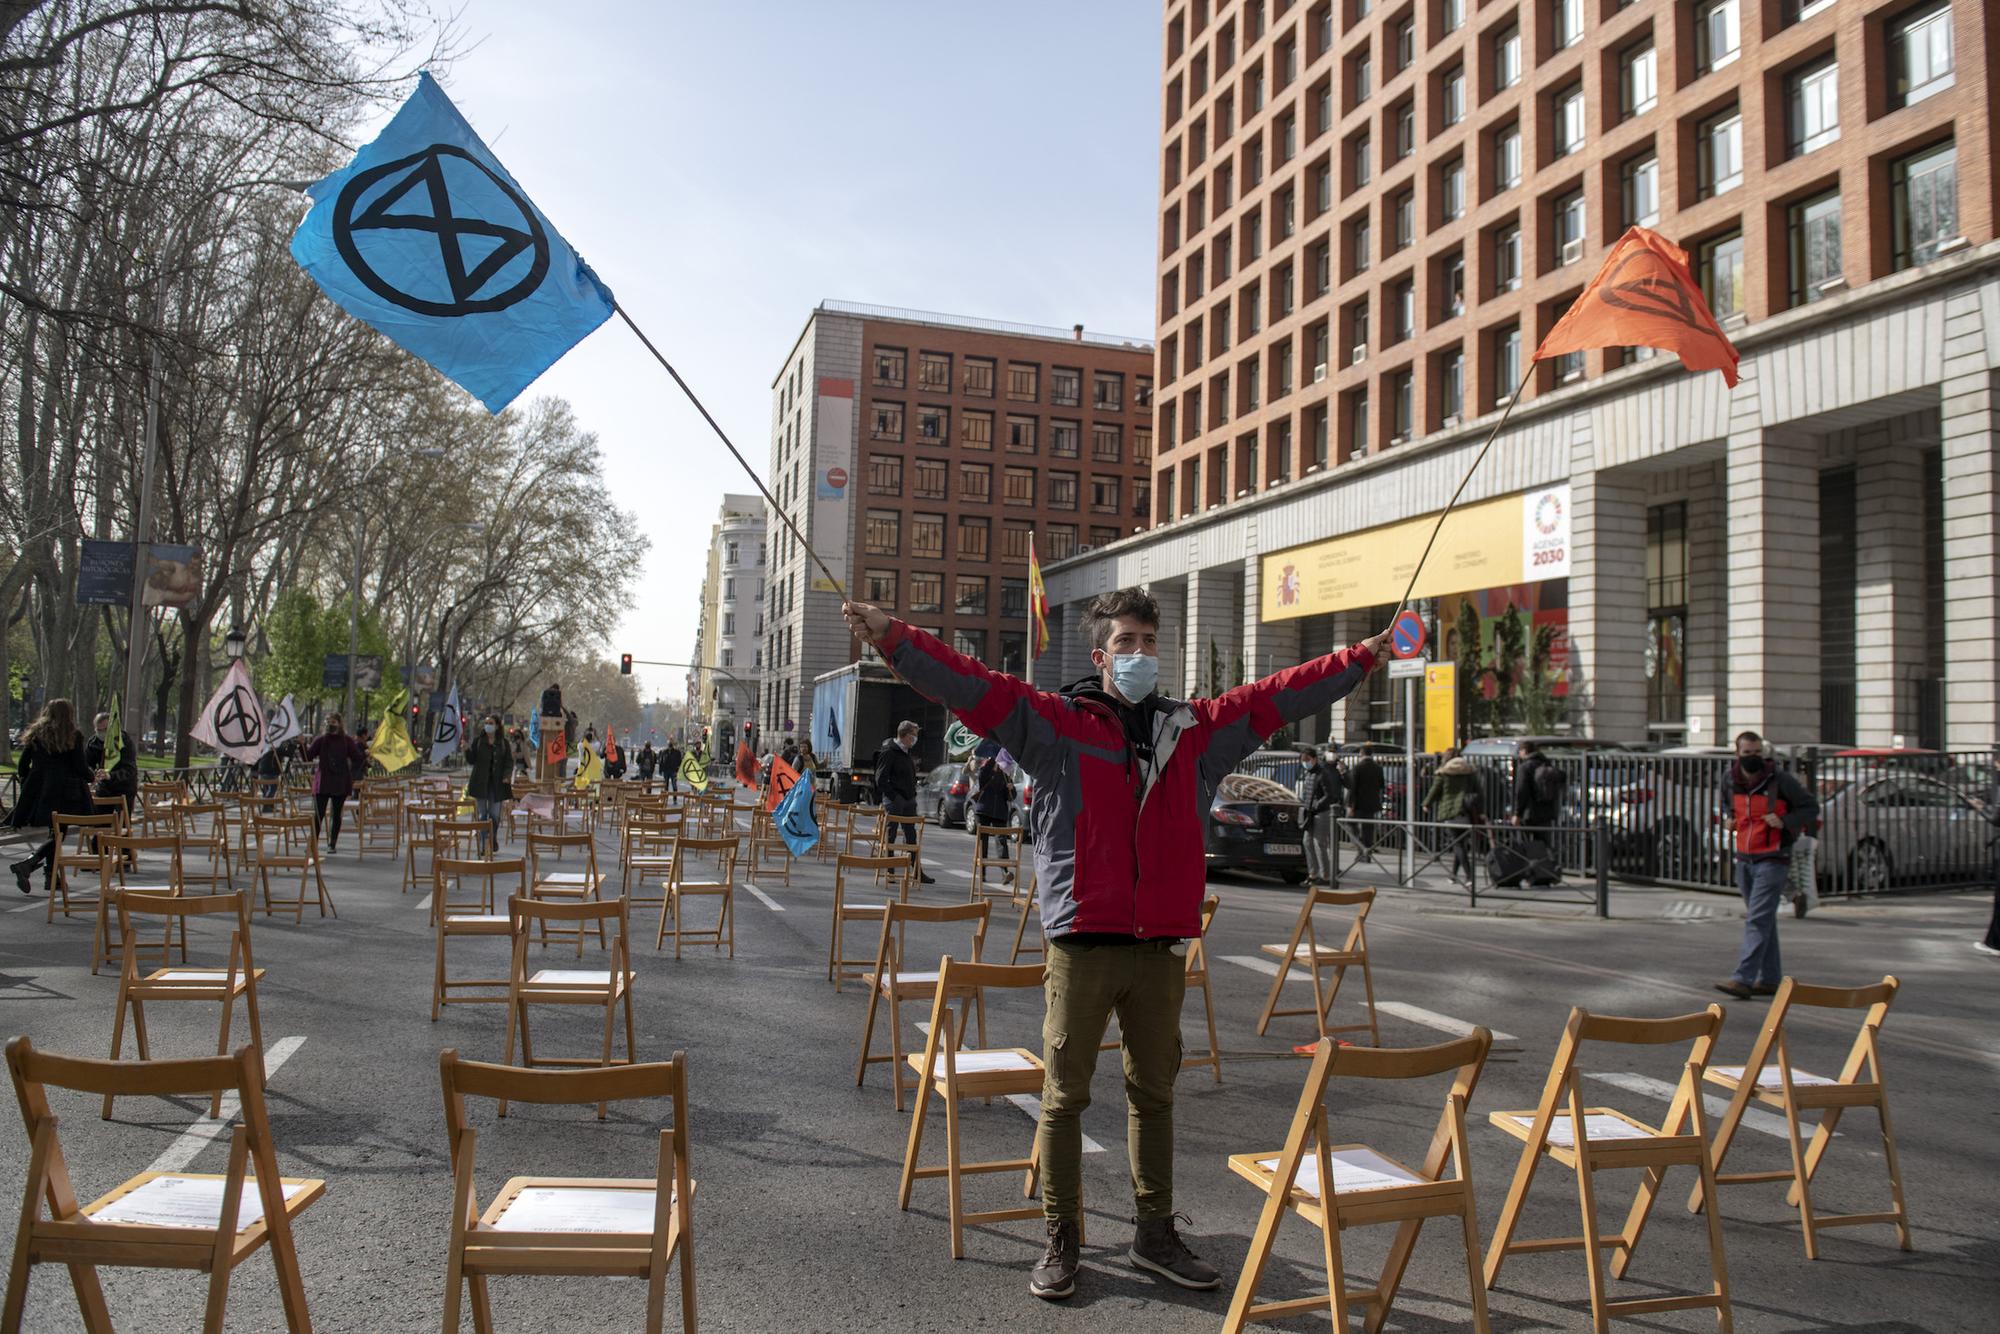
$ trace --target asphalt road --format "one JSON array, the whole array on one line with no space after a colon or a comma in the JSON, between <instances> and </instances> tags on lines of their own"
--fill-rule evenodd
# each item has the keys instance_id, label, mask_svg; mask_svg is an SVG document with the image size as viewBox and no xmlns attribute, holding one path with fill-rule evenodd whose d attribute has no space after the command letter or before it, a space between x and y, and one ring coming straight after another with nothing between
<instances>
[{"instance_id":1,"label":"asphalt road","mask_svg":"<svg viewBox=\"0 0 2000 1334\"><path fill-rule=\"evenodd\" d=\"M1222 905L1210 943L1225 1082L1192 1070L1179 1083L1177 1196L1190 1242L1228 1275L1220 1294L1183 1294L1126 1268L1130 1205L1118 1061L1107 1053L1085 1121L1088 1243L1078 1297L1049 1307L1025 1292L1041 1233L1033 1221L972 1230L966 1260L950 1259L943 1182L921 1182L909 1213L894 1204L908 1118L893 1110L884 1066L853 1082L865 991L826 984L831 871L811 859L786 883L739 894L736 958L701 949L680 963L652 949L655 917L635 923L639 1055L689 1057L699 1307L706 1327L731 1330L1205 1330L1219 1326L1261 1199L1224 1166L1229 1153L1279 1148L1305 1068L1289 1048L1310 1035L1310 1019L1280 1020L1266 1039L1253 1031L1270 976L1238 961L1285 937L1300 891L1244 878L1215 883ZM468 1005L428 1019L433 938L417 894L399 892L400 863L345 853L329 868L339 919L256 922L266 1051L285 1055L268 1082L280 1159L288 1174L326 1177L330 1189L296 1229L314 1322L333 1332L436 1329L441 1307L450 1186L437 1071L439 1049L499 1060L503 1009ZM2000 1098L2000 963L1970 950L1989 906L1981 896L1940 896L1830 907L1782 929L1788 968L1806 980L1859 985L1893 971L1905 984L1883 1039L1916 1249L1902 1254L1885 1225L1830 1231L1810 1264L1780 1186L1736 1186L1725 1197L1727 1251L1738 1330L1989 1331L2000 1308ZM1369 924L1385 1045L1425 1045L1458 1022L1504 1031L1474 1098L1470 1132L1482 1238L1490 1238L1519 1149L1485 1113L1533 1106L1570 1007L1648 1017L1700 1010L1733 961L1739 927L1725 900L1620 891L1609 923L1571 914L1466 914L1446 895L1388 893ZM102 1056L109 1042L116 979L90 975L85 920L46 924L39 895L0 914L0 1031L57 1051ZM484 1197L510 1175L651 1175L660 1109L627 1104L600 1125L590 1109L477 1109ZM60 1133L85 1200L167 1154L207 1109L191 1101L130 1100L108 1124L89 1099L59 1094ZM645 1295L637 1282L521 1279L494 1282L500 1329L636 1329ZM1574 1253L1512 1257L1490 1297L1494 1328L1507 1332L1588 1328L1584 1267ZM1328 1102L1340 1138L1419 1158L1444 1093L1435 1083L1416 1089L1337 1086ZM1704 1229L1682 1206L1691 1178L1671 1178L1621 1296L1705 1289ZM1470 1311L1457 1232L1437 1225L1420 1239L1390 1329L1458 1329ZM1872 1115L1847 1118L1814 1188L1823 1211L1884 1209L1888 1187ZM197 1328L202 1280L181 1272L105 1271L107 1298L119 1328ZM1673 1080L1679 1047L1591 1066L1593 1094L1644 1119L1665 1109L1648 1080ZM1004 1102L964 1110L967 1153L993 1158L1025 1152L1034 1126L1028 1112ZM1317 1235L1290 1220L1261 1293L1274 1298L1323 1290ZM261 1254L238 1271L229 1302L229 1330L283 1328L272 1271ZM1526 1209L1524 1237L1579 1231L1572 1178L1545 1165ZM212 1051L213 1007L155 1007L156 1055ZM60 1269L35 1273L25 1327L40 1332L82 1328ZM1846 1018L1796 1023L1794 1062L1832 1073L1852 1034ZM992 1043L1038 1045L1039 996L1032 993L990 1005ZM969 839L931 830L937 902L963 896ZM589 1051L598 1031L589 1014L537 1018L538 1047ZM1786 1145L1766 1127L1744 1131L1730 1169L1783 1166ZM1742 1061L1764 1003L1729 1004L1720 1059ZM1350 1283L1367 1283L1390 1230L1348 1233ZM0 1133L0 1183L13 1199L25 1174L25 1137ZM453 942L454 971L503 967L503 942ZM1607 1228L1619 1220L1636 1179L1620 1173L1600 1187ZM992 1177L969 1186L970 1207L995 1206L1018 1188ZM1637 1328L1710 1329L1712 1314L1645 1316ZM193 1154L190 1171L223 1171L226 1135ZM1191 1050L1202 1045L1195 997L1185 1015ZM1278 1327L1326 1328L1314 1315Z\"/></svg>"}]
</instances>

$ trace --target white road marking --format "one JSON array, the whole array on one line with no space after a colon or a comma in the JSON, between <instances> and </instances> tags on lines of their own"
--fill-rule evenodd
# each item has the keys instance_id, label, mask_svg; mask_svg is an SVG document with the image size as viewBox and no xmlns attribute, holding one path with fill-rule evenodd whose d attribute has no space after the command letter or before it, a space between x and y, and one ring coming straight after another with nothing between
<instances>
[{"instance_id":1,"label":"white road marking","mask_svg":"<svg viewBox=\"0 0 2000 1334\"><path fill-rule=\"evenodd\" d=\"M1254 956L1217 956L1222 960L1270 976L1276 976L1280 970L1280 966L1277 962ZM1309 974L1304 969L1295 969L1288 980L1297 981L1309 980Z\"/></svg>"},{"instance_id":2,"label":"white road marking","mask_svg":"<svg viewBox=\"0 0 2000 1334\"><path fill-rule=\"evenodd\" d=\"M1475 1026L1468 1022L1402 1002L1385 1001L1378 1002L1376 1007L1379 1012L1396 1016L1410 1022L1456 1036L1469 1036ZM1492 1030L1494 1042L1515 1042L1519 1039L1513 1034Z\"/></svg>"},{"instance_id":3,"label":"white road marking","mask_svg":"<svg viewBox=\"0 0 2000 1334\"><path fill-rule=\"evenodd\" d=\"M421 900L414 905L414 911L425 911L430 907L433 895L428 892Z\"/></svg>"},{"instance_id":4,"label":"white road marking","mask_svg":"<svg viewBox=\"0 0 2000 1334\"><path fill-rule=\"evenodd\" d=\"M1629 1072L1590 1073L1587 1077L1627 1091L1671 1103L1676 1091L1674 1085L1662 1080ZM1782 1139L1789 1138L1786 1124L1782 1116L1753 1107L1746 1108L1740 1126ZM1710 1116L1718 1120L1727 1112L1729 1097L1704 1090L1703 1095L1704 1107ZM1801 1125L1802 1132L1809 1132L1809 1127Z\"/></svg>"},{"instance_id":5,"label":"white road marking","mask_svg":"<svg viewBox=\"0 0 2000 1334\"><path fill-rule=\"evenodd\" d=\"M1008 1094L1008 1100L1025 1112L1038 1123L1041 1115L1041 1105L1038 1097L1028 1094ZM1085 1133L1081 1137L1083 1154L1104 1153L1104 1147Z\"/></svg>"},{"instance_id":6,"label":"white road marking","mask_svg":"<svg viewBox=\"0 0 2000 1334\"><path fill-rule=\"evenodd\" d=\"M148 1170L163 1173L179 1172L185 1169L208 1144L222 1136L240 1112L240 1097L231 1092L222 1098L219 1118L199 1118L156 1158ZM279 1038L264 1055L266 1082L307 1039L303 1036Z\"/></svg>"},{"instance_id":7,"label":"white road marking","mask_svg":"<svg viewBox=\"0 0 2000 1334\"><path fill-rule=\"evenodd\" d=\"M36 900L8 910L11 913L23 913L38 910L47 910L46 900Z\"/></svg>"},{"instance_id":8,"label":"white road marking","mask_svg":"<svg viewBox=\"0 0 2000 1334\"><path fill-rule=\"evenodd\" d=\"M746 881L744 887L769 909L775 912L785 912L784 908L752 882Z\"/></svg>"},{"instance_id":9,"label":"white road marking","mask_svg":"<svg viewBox=\"0 0 2000 1334\"><path fill-rule=\"evenodd\" d=\"M942 868L947 873L963 879L969 880L971 877L970 871L957 868Z\"/></svg>"}]
</instances>

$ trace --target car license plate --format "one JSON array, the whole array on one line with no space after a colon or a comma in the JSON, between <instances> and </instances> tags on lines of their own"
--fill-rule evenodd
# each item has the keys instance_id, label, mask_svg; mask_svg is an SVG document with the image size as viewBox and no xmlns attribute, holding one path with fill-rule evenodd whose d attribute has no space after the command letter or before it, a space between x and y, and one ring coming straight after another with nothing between
<instances>
[{"instance_id":1,"label":"car license plate","mask_svg":"<svg viewBox=\"0 0 2000 1334\"><path fill-rule=\"evenodd\" d=\"M1300 855L1302 851L1302 845L1293 843L1265 843L1264 850L1267 854L1276 855Z\"/></svg>"}]
</instances>

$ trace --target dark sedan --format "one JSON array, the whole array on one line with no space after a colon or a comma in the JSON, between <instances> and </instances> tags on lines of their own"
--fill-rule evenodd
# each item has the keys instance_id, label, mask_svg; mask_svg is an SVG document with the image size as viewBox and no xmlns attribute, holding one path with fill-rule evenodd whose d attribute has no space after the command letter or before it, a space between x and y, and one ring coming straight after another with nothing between
<instances>
[{"instance_id":1,"label":"dark sedan","mask_svg":"<svg viewBox=\"0 0 2000 1334\"><path fill-rule=\"evenodd\" d=\"M941 826L963 828L966 824L969 785L962 764L948 763L934 768L921 777L918 784L917 807L919 814Z\"/></svg>"},{"instance_id":2,"label":"dark sedan","mask_svg":"<svg viewBox=\"0 0 2000 1334\"><path fill-rule=\"evenodd\" d=\"M1273 781L1250 774L1236 773L1223 777L1208 816L1206 847L1209 868L1249 871L1278 876L1291 883L1301 883L1306 876L1300 804L1292 791Z\"/></svg>"}]
</instances>

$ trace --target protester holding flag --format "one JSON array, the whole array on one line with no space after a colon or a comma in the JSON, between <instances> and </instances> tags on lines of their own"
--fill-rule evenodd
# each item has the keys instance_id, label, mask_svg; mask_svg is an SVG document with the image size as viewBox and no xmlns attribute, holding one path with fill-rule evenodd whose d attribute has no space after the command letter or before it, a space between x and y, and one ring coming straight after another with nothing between
<instances>
[{"instance_id":1,"label":"protester holding flag","mask_svg":"<svg viewBox=\"0 0 2000 1334\"><path fill-rule=\"evenodd\" d=\"M13 828L38 828L50 826L55 815L87 815L93 813L91 794L91 766L87 758L86 741L77 726L71 701L59 698L48 701L40 715L23 734L19 762L19 797L7 821ZM56 847L53 837L41 844L29 858L10 865L20 891L29 894L31 877L36 868L43 871L45 892L50 888Z\"/></svg>"},{"instance_id":2,"label":"protester holding flag","mask_svg":"<svg viewBox=\"0 0 2000 1334\"><path fill-rule=\"evenodd\" d=\"M345 733L343 716L337 712L329 715L323 733L307 745L306 756L315 766L312 782L314 801L314 834L317 839L324 825L328 828L328 852L337 851L345 800L352 791L356 771L366 764L365 750L357 740Z\"/></svg>"},{"instance_id":3,"label":"protester holding flag","mask_svg":"<svg viewBox=\"0 0 2000 1334\"><path fill-rule=\"evenodd\" d=\"M480 834L480 851L491 854L497 851L498 831L504 803L513 797L511 778L514 754L502 736L498 716L489 714L483 720L467 751L468 775L465 792L474 801L475 819L486 824L488 828Z\"/></svg>"},{"instance_id":4,"label":"protester holding flag","mask_svg":"<svg viewBox=\"0 0 2000 1334\"><path fill-rule=\"evenodd\" d=\"M94 719L95 732L86 743L86 757L96 776L96 795L104 797L123 796L128 814L136 807L138 796L138 775L137 752L129 733L125 732L111 713L99 712Z\"/></svg>"}]
</instances>

